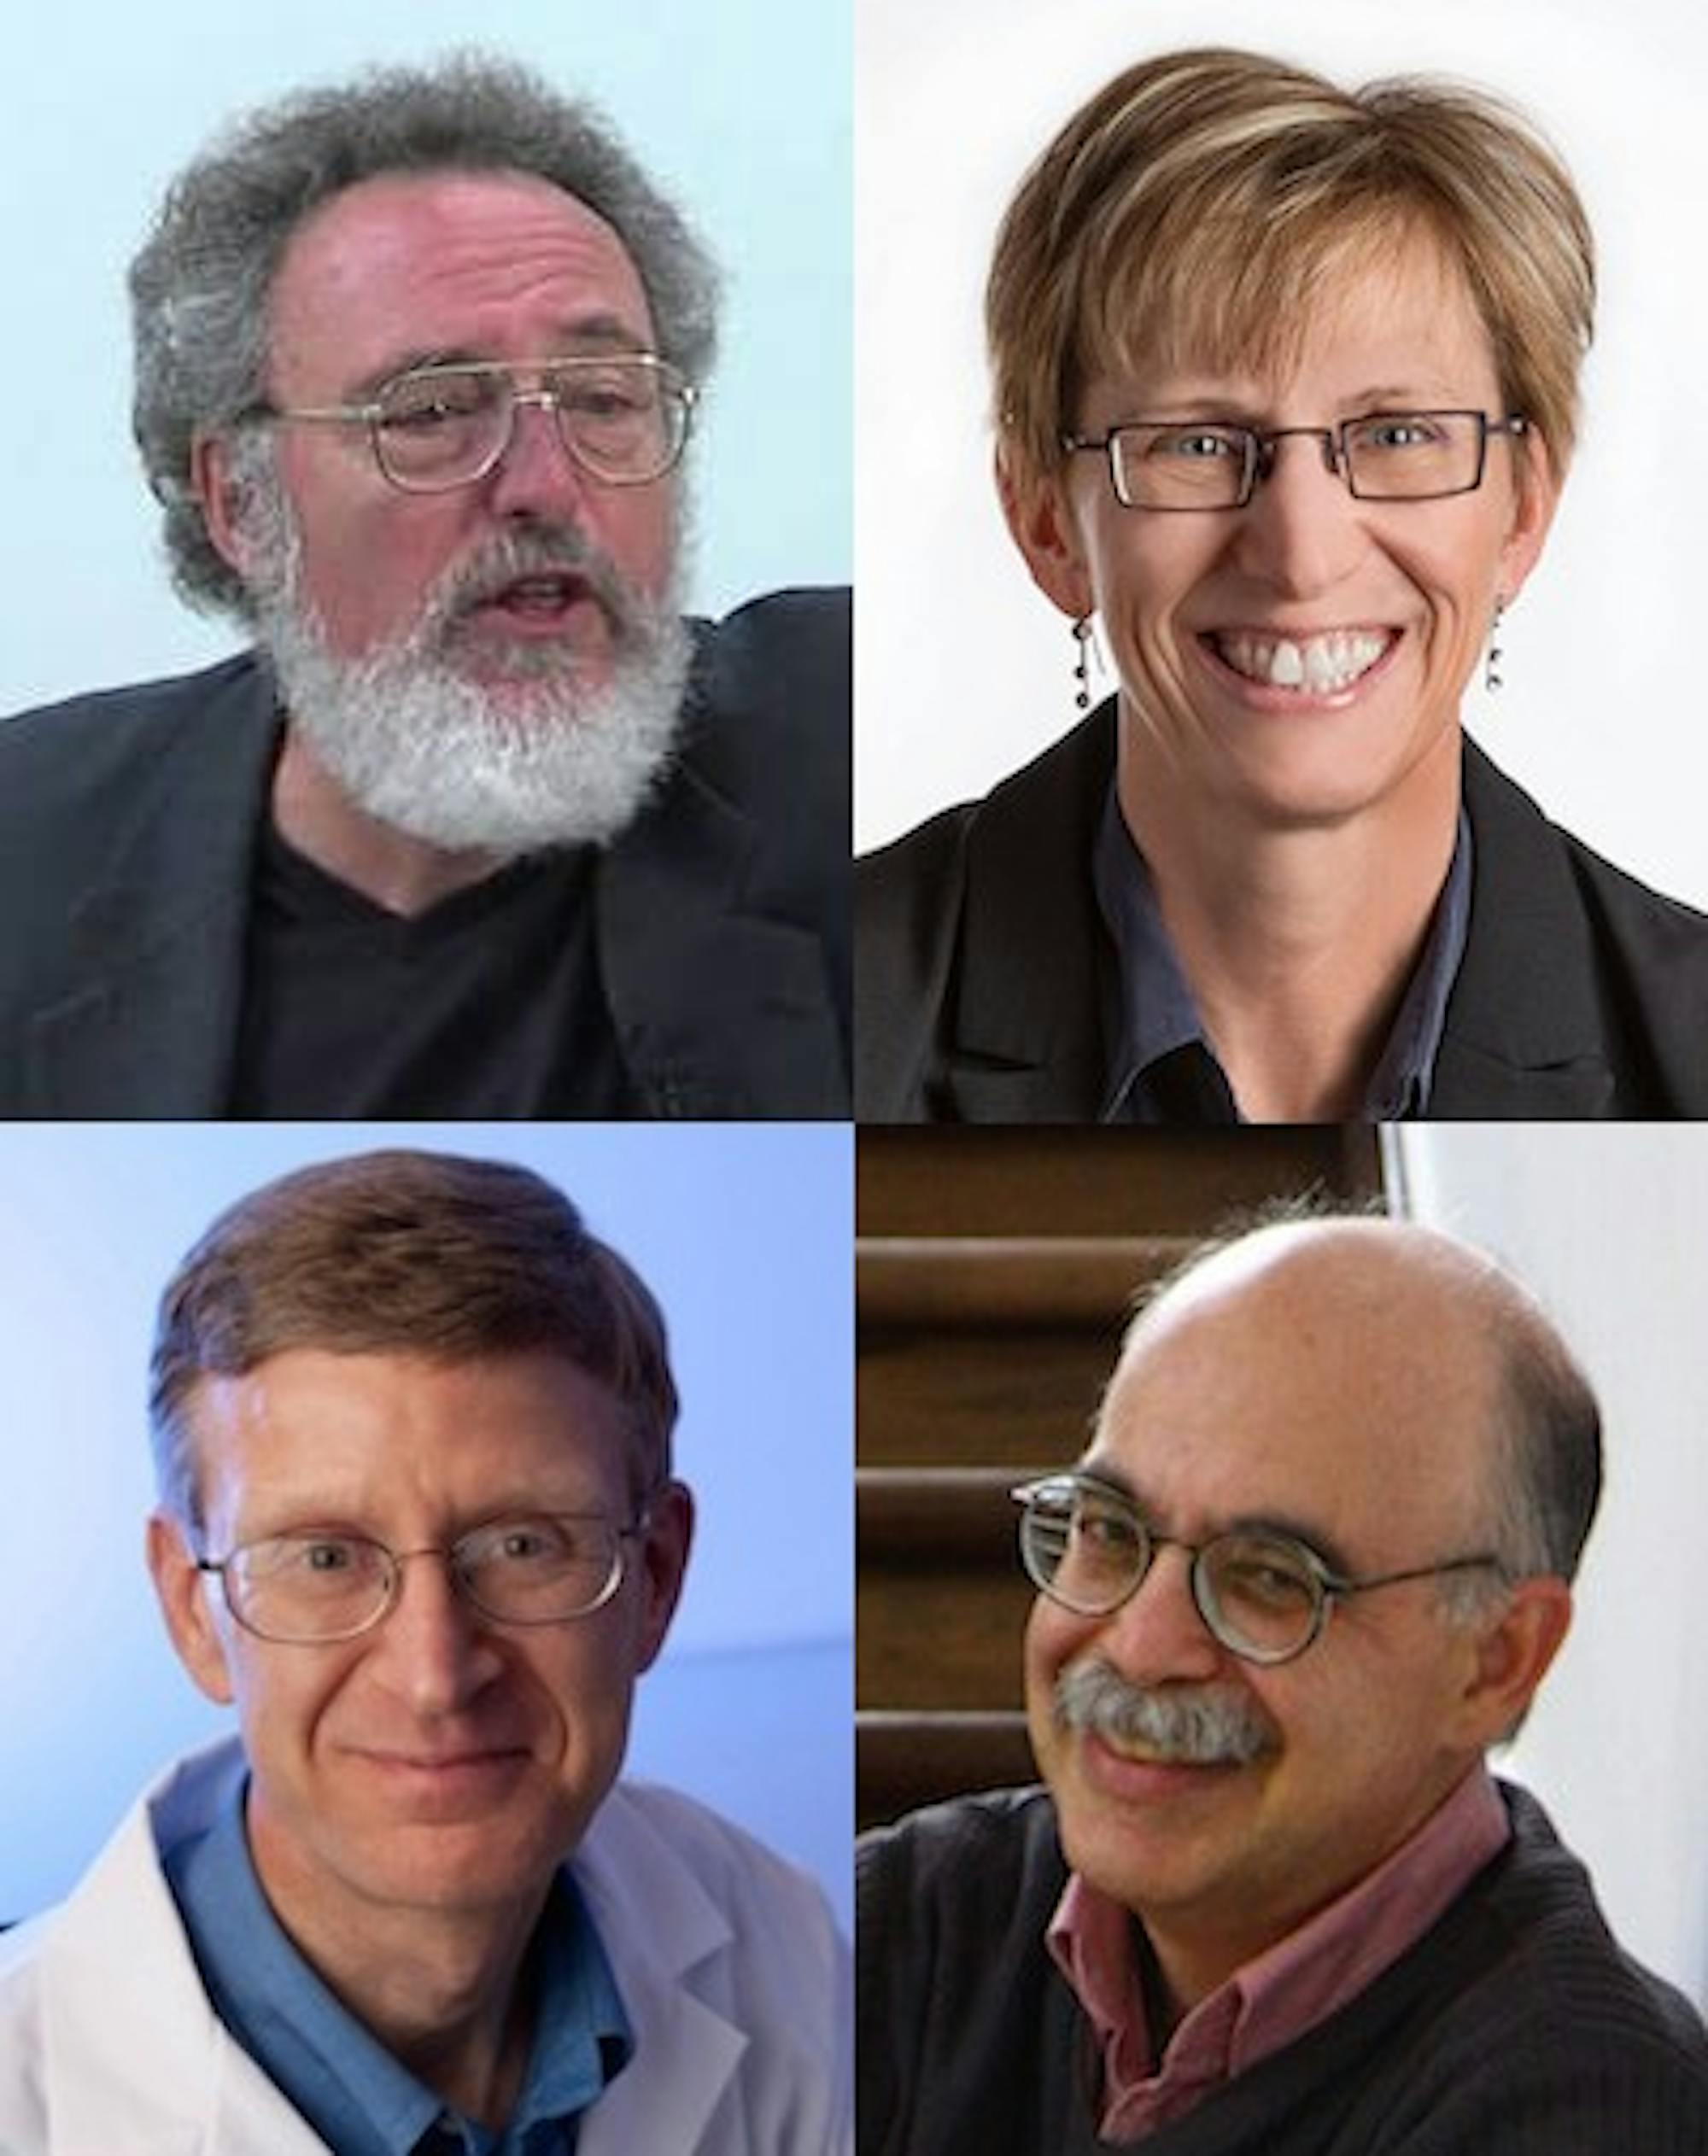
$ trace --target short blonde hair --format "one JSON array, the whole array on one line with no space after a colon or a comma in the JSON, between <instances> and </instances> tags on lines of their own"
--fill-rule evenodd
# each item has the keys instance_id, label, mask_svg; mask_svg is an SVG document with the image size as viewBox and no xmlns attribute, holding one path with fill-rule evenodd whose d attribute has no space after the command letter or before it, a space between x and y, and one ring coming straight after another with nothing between
<instances>
[{"instance_id":1,"label":"short blonde hair","mask_svg":"<svg viewBox=\"0 0 1708 2156\"><path fill-rule=\"evenodd\" d=\"M1594 237L1563 161L1527 120L1490 95L1446 81L1407 76L1345 91L1318 75L1247 52L1202 48L1163 56L1123 72L1072 117L1024 178L998 232L985 312L1002 453L1012 476L1024 484L1059 470L1085 382L1098 372L1186 361L1221 371L1271 369L1297 348L1326 276L1384 259L1396 241L1422 236L1462 275L1489 336L1507 412L1530 419L1563 476L1576 436L1579 368L1592 336L1595 283Z\"/></svg>"}]
</instances>

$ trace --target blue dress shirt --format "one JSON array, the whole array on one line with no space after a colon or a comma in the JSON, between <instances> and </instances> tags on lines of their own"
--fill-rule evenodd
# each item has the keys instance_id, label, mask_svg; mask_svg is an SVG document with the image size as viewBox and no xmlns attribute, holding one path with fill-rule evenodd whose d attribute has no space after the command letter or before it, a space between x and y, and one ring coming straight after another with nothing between
<instances>
[{"instance_id":1,"label":"blue dress shirt","mask_svg":"<svg viewBox=\"0 0 1708 2156\"><path fill-rule=\"evenodd\" d=\"M231 2033L339 2156L573 2156L578 2116L625 2065L633 2050L629 2027L603 1946L567 1867L558 1872L531 1947L537 1993L536 2023L524 2083L512 2118L499 2134L453 2111L400 2063L323 1984L278 1924L254 1872L243 1823L247 1779L212 1828L171 1851L164 1866L213 2007Z\"/></svg>"},{"instance_id":2,"label":"blue dress shirt","mask_svg":"<svg viewBox=\"0 0 1708 2156\"><path fill-rule=\"evenodd\" d=\"M1165 925L1148 866L1127 829L1112 784L1098 831L1093 868L1097 901L1117 957L1105 1013L1105 1037L1115 1043L1100 1120L1148 1124L1181 1120L1233 1124L1241 1119L1226 1076L1214 1053ZM1453 854L1425 941L1359 1111L1361 1119L1386 1122L1424 1113L1450 996L1467 944L1472 879L1472 840L1468 820L1461 808Z\"/></svg>"}]
</instances>

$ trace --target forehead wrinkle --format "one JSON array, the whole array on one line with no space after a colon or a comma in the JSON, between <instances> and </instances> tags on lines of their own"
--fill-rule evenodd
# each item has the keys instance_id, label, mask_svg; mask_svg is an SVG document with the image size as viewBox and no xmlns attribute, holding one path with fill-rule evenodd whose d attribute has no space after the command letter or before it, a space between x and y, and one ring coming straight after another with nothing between
<instances>
[{"instance_id":1,"label":"forehead wrinkle","mask_svg":"<svg viewBox=\"0 0 1708 2156\"><path fill-rule=\"evenodd\" d=\"M650 307L637 270L614 228L576 197L528 175L496 173L383 175L346 190L312 212L288 242L270 292L273 368L290 367L335 324L345 338L360 344L383 329L396 350L426 344L450 347L483 342L495 316L550 313L555 327L621 323L640 344L655 342Z\"/></svg>"},{"instance_id":2,"label":"forehead wrinkle","mask_svg":"<svg viewBox=\"0 0 1708 2156\"><path fill-rule=\"evenodd\" d=\"M436 302L442 299L450 306L530 305L551 294L565 278L582 278L590 283L636 284L609 248L591 236L580 237L555 231L541 232L537 245L529 248L511 241L501 254L494 254L489 239L469 235L424 261L413 243L399 243L395 267L401 285L419 284ZM583 309L565 309L562 319L583 313L591 318L609 320L615 311L610 300L598 299Z\"/></svg>"}]
</instances>

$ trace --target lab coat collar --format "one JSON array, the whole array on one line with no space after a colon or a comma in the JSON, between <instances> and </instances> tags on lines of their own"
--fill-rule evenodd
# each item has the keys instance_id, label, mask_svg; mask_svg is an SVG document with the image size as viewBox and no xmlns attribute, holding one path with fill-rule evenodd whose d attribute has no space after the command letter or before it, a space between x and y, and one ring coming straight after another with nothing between
<instances>
[{"instance_id":1,"label":"lab coat collar","mask_svg":"<svg viewBox=\"0 0 1708 2156\"><path fill-rule=\"evenodd\" d=\"M619 1785L607 1797L571 1866L611 1960L635 2035L634 2059L581 2123L582 2156L614 2156L639 2148L693 2152L707 2144L707 2128L749 2040L717 2004L727 1956L735 1942L732 1926L673 1843Z\"/></svg>"},{"instance_id":2,"label":"lab coat collar","mask_svg":"<svg viewBox=\"0 0 1708 2156\"><path fill-rule=\"evenodd\" d=\"M61 1910L47 1919L40 1949L44 2066L54 2134L50 2156L112 2156L115 2148L145 2148L154 2156L324 2156L326 2147L219 2022L208 2001L160 1861L160 1851L209 1826L245 1765L239 1742L230 1738L184 1760L144 1795ZM572 1864L605 1948L635 2033L635 2058L582 2120L582 2156L625 2156L637 2147L687 2153L711 2145L708 2129L749 2041L721 2008L734 1930L653 1815L618 1786L608 1795ZM114 1924L123 1921L126 1950L114 1954Z\"/></svg>"},{"instance_id":3,"label":"lab coat collar","mask_svg":"<svg viewBox=\"0 0 1708 2156\"><path fill-rule=\"evenodd\" d=\"M44 2067L54 2134L50 2156L110 2156L114 2149L145 2149L157 2156L328 2156L325 2144L219 2024L207 1999L159 1860L159 1848L207 1826L231 1779L243 1772L242 1750L234 1738L190 1756L168 1773L134 1808L51 1925L42 1946L41 1988ZM122 1917L126 1933L123 1954L114 1953L114 1925Z\"/></svg>"}]
</instances>

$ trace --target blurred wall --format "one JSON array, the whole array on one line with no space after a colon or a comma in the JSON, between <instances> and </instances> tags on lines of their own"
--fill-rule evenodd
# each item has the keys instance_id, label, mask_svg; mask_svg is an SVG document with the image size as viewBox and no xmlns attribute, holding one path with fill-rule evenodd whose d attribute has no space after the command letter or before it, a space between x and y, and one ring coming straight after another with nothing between
<instances>
[{"instance_id":1,"label":"blurred wall","mask_svg":"<svg viewBox=\"0 0 1708 2156\"><path fill-rule=\"evenodd\" d=\"M1702 1221L1708 1213L1708 1127L1649 1125L1410 1125L1388 1134L1411 1211L1501 1258L1544 1302L1596 1384L1605 1417L1606 1490L1580 1575L1574 1626L1517 1744L1495 1765L1535 1790L1591 1872L1613 1928L1628 1949L1708 2006L1708 1693L1701 1677L1703 1536L1708 1527L1708 1347L1705 1347Z\"/></svg>"}]
</instances>

